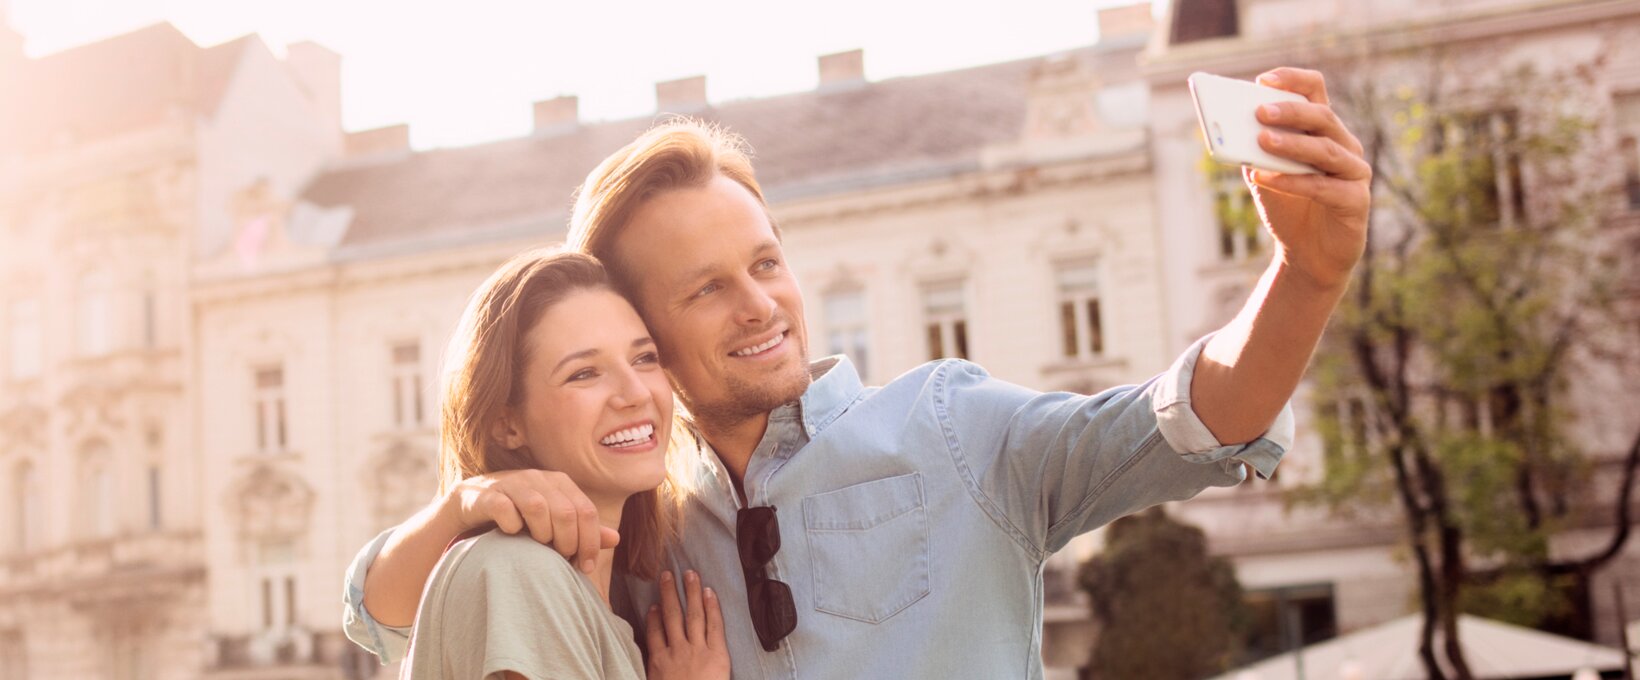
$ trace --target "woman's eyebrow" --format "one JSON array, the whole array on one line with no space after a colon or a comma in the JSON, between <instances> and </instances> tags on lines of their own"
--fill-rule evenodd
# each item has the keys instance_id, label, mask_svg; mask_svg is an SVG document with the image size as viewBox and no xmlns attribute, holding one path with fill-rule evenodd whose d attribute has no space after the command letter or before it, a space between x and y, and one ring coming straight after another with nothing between
<instances>
[{"instance_id":1,"label":"woman's eyebrow","mask_svg":"<svg viewBox=\"0 0 1640 680\"><path fill-rule=\"evenodd\" d=\"M570 354L565 357L553 368L552 373L558 372L564 365L576 360L585 358L589 358L598 354L599 350L595 348L590 348Z\"/></svg>"}]
</instances>

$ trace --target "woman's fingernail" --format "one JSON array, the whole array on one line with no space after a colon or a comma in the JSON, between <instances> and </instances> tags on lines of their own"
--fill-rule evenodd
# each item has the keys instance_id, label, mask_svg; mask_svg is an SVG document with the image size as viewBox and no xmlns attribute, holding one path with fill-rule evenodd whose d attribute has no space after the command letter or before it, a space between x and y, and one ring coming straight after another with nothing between
<instances>
[{"instance_id":1,"label":"woman's fingernail","mask_svg":"<svg viewBox=\"0 0 1640 680\"><path fill-rule=\"evenodd\" d=\"M704 596L708 599L715 599L716 597L715 593L713 589L709 587L704 589Z\"/></svg>"},{"instance_id":2,"label":"woman's fingernail","mask_svg":"<svg viewBox=\"0 0 1640 680\"><path fill-rule=\"evenodd\" d=\"M687 582L692 583L698 580L698 576L696 572L692 570L688 570L686 573L686 578Z\"/></svg>"},{"instance_id":3,"label":"woman's fingernail","mask_svg":"<svg viewBox=\"0 0 1640 680\"><path fill-rule=\"evenodd\" d=\"M668 570L663 572L662 577L664 582L668 582L669 583L673 580L673 576L672 572Z\"/></svg>"},{"instance_id":4,"label":"woman's fingernail","mask_svg":"<svg viewBox=\"0 0 1640 680\"><path fill-rule=\"evenodd\" d=\"M1260 107L1268 120L1275 120L1279 118L1280 112L1279 107L1273 104L1267 104Z\"/></svg>"},{"instance_id":5,"label":"woman's fingernail","mask_svg":"<svg viewBox=\"0 0 1640 680\"><path fill-rule=\"evenodd\" d=\"M1265 132L1264 135L1267 142L1270 146L1281 146L1282 144L1281 136L1270 132Z\"/></svg>"}]
</instances>

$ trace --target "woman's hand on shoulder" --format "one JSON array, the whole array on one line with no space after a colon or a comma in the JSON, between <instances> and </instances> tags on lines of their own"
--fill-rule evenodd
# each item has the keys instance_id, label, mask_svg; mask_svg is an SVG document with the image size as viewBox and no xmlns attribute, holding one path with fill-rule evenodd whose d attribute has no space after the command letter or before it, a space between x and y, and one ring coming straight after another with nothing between
<instances>
[{"instance_id":1,"label":"woman's hand on shoulder","mask_svg":"<svg viewBox=\"0 0 1640 680\"><path fill-rule=\"evenodd\" d=\"M652 680L729 680L730 664L719 600L712 589L702 587L698 574L689 570L685 576L685 597L687 601L687 613L682 611L671 572L664 573L659 585L661 604L651 607L646 617L647 638L649 651L648 678Z\"/></svg>"},{"instance_id":2,"label":"woman's hand on shoulder","mask_svg":"<svg viewBox=\"0 0 1640 680\"><path fill-rule=\"evenodd\" d=\"M556 471L527 469L502 471L464 479L448 491L444 498L443 514L457 527L457 534L492 523L504 533L515 534L526 530L533 539L556 550L578 568L589 573L601 548L612 547L620 540L617 531L600 525L596 509L590 500L568 476Z\"/></svg>"}]
</instances>

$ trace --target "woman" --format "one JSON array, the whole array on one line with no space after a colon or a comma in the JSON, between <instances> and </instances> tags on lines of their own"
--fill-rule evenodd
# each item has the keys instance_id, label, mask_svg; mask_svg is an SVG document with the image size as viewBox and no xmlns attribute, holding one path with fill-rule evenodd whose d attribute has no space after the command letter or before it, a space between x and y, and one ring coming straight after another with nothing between
<instances>
[{"instance_id":1,"label":"woman","mask_svg":"<svg viewBox=\"0 0 1640 680\"><path fill-rule=\"evenodd\" d=\"M649 678L729 678L729 663L716 595L692 574L685 576L686 617L681 611L670 573L661 572L663 545L674 533L677 487L671 483L667 465L674 402L653 341L631 305L612 289L598 261L576 252L533 251L512 259L486 281L473 296L451 345L441 423L440 494L465 479L504 470L540 469L559 472L585 492L602 526L620 529L621 545L602 550L587 574L530 537L496 530L452 542L434 569L417 614L406 670L410 678L643 678L645 667L630 624L611 610L611 576L615 571L661 581L662 604L646 614Z\"/></svg>"}]
</instances>

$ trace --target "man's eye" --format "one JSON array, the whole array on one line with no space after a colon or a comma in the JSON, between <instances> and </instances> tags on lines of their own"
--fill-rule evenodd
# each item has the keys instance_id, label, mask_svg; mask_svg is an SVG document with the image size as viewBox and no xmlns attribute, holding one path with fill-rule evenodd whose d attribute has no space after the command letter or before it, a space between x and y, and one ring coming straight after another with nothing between
<instances>
[{"instance_id":1,"label":"man's eye","mask_svg":"<svg viewBox=\"0 0 1640 680\"><path fill-rule=\"evenodd\" d=\"M695 293L694 297L701 297L714 292L721 287L716 283L712 283L704 286Z\"/></svg>"},{"instance_id":2,"label":"man's eye","mask_svg":"<svg viewBox=\"0 0 1640 680\"><path fill-rule=\"evenodd\" d=\"M772 258L760 261L756 266L759 271L768 271L778 267L778 261Z\"/></svg>"}]
</instances>

